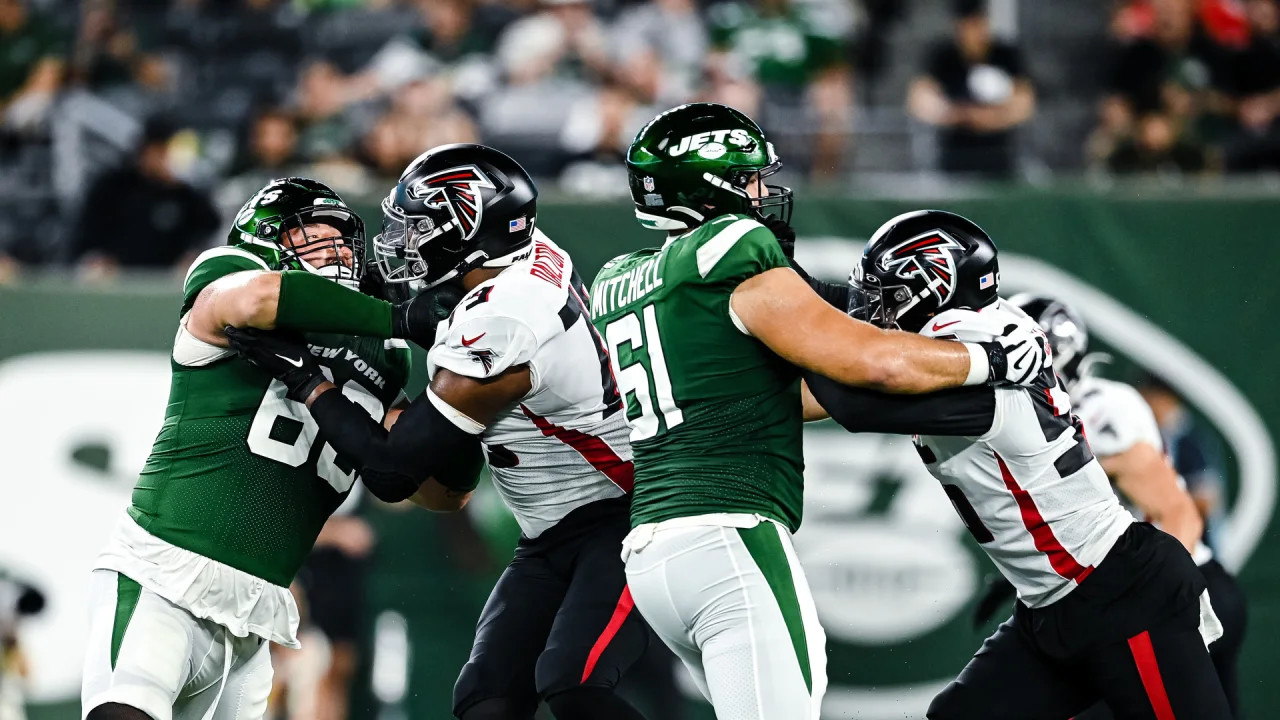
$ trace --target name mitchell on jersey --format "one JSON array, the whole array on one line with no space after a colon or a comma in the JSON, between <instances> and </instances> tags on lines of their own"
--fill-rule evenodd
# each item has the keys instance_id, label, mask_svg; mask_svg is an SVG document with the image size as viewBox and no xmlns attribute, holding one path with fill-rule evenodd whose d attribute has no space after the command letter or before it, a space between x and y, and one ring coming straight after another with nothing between
<instances>
[{"instance_id":1,"label":"name mitchell on jersey","mask_svg":"<svg viewBox=\"0 0 1280 720\"><path fill-rule=\"evenodd\" d=\"M592 316L598 317L630 303L661 287L664 279L658 274L662 254L640 263L628 273L605 281L592 298Z\"/></svg>"}]
</instances>

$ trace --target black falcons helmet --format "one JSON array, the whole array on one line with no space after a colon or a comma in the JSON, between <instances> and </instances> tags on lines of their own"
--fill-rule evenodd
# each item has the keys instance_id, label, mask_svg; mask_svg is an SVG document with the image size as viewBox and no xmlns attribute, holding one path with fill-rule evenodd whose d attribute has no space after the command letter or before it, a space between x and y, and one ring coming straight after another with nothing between
<instances>
[{"instance_id":1,"label":"black falcons helmet","mask_svg":"<svg viewBox=\"0 0 1280 720\"><path fill-rule=\"evenodd\" d=\"M503 267L530 245L535 226L537 189L526 171L510 157L496 149L476 144L451 144L430 149L411 162L383 203L383 232L373 239L375 262L387 283L414 283L419 289L431 288L481 266Z\"/></svg>"},{"instance_id":2,"label":"black falcons helmet","mask_svg":"<svg viewBox=\"0 0 1280 720\"><path fill-rule=\"evenodd\" d=\"M988 235L974 223L956 214L935 210L923 210L899 215L881 226L868 243L850 278L851 291L849 313L854 317L882 327L918 332L931 317L945 310L956 308L979 309L998 299L999 273L996 247Z\"/></svg>"},{"instance_id":3,"label":"black falcons helmet","mask_svg":"<svg viewBox=\"0 0 1280 720\"><path fill-rule=\"evenodd\" d=\"M1069 384L1073 384L1080 378L1083 360L1086 356L1089 340L1087 328L1081 316L1069 305L1052 297L1030 293L1021 293L1009 299L1009 303L1015 304L1040 325L1048 337L1056 371Z\"/></svg>"}]
</instances>

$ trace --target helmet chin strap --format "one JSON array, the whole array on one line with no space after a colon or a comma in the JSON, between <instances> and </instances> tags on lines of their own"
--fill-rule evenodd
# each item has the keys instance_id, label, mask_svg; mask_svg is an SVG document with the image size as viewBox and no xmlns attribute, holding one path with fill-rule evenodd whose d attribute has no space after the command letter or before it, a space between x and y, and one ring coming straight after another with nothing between
<instances>
[{"instance_id":1,"label":"helmet chin strap","mask_svg":"<svg viewBox=\"0 0 1280 720\"><path fill-rule=\"evenodd\" d=\"M333 281L350 289L359 289L359 280L355 277L354 270L340 263L334 263L317 268L299 256L298 261L306 271ZM343 277L343 271L347 271L347 275Z\"/></svg>"}]
</instances>

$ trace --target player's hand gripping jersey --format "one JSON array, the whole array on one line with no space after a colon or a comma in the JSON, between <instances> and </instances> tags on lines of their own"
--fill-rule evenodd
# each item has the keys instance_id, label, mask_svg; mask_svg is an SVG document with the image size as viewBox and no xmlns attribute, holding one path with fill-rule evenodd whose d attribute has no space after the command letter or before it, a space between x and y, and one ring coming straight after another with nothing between
<instances>
[{"instance_id":1,"label":"player's hand gripping jersey","mask_svg":"<svg viewBox=\"0 0 1280 720\"><path fill-rule=\"evenodd\" d=\"M611 373L603 344L587 317L588 297L568 255L543 234L536 231L529 257L510 266L496 277L474 288L460 303L447 323L442 323L427 361L432 376L440 367L471 378L492 378L515 366L529 365L532 388L519 404L490 423L481 436L496 487L514 513L526 538L535 538L578 506L631 492L633 481L631 457L621 399Z\"/></svg>"},{"instance_id":2,"label":"player's hand gripping jersey","mask_svg":"<svg viewBox=\"0 0 1280 720\"><path fill-rule=\"evenodd\" d=\"M743 215L723 215L663 245L622 256L606 264L592 283L592 322L606 339L618 386L624 397L636 461L636 489L632 505L632 525L712 513L755 513L778 521L794 532L801 522L803 471L798 371L750 336L732 314L729 305L732 292L743 280L788 263L772 233L758 222Z\"/></svg>"},{"instance_id":3,"label":"player's hand gripping jersey","mask_svg":"<svg viewBox=\"0 0 1280 720\"><path fill-rule=\"evenodd\" d=\"M1134 520L1113 494L1106 474L1094 458L1067 393L1060 387L1052 370L1044 370L1032 387L965 388L916 398L904 398L850 390L810 374L805 377L816 397L844 427L854 431L932 431L916 437L916 447L929 472L938 479L972 535L1014 586L1023 602L1031 608L1049 605L1069 594L1092 570ZM936 315L920 332L929 337L979 342L996 337L1006 325L1026 316L1018 308L1002 300L980 311L953 309Z\"/></svg>"},{"instance_id":4,"label":"player's hand gripping jersey","mask_svg":"<svg viewBox=\"0 0 1280 720\"><path fill-rule=\"evenodd\" d=\"M172 383L165 419L134 491L131 507L95 567L117 571L193 614L223 624L239 637L250 633L296 647L297 612L288 588L328 516L339 506L358 477L354 469L317 437L317 427L304 405L284 398L284 385L226 350L197 340L185 328L186 315L203 287L230 272L268 269L258 257L235 248L219 248L202 253L187 274L180 322L171 359ZM407 377L410 357L405 342L308 334L310 349L345 394L379 420L399 393Z\"/></svg>"},{"instance_id":5,"label":"player's hand gripping jersey","mask_svg":"<svg viewBox=\"0 0 1280 720\"><path fill-rule=\"evenodd\" d=\"M919 436L915 443L930 472L940 481L974 537L1013 584L1023 602L1031 608L1049 604L1066 595L1092 571L1134 519L1117 501L1104 472L1089 449L1080 420L1072 415L1070 399L1049 369L1032 388L995 387L995 400L990 429L979 437ZM975 342L989 340L1022 312L1002 301L981 311L952 310L939 314L921 334Z\"/></svg>"}]
</instances>

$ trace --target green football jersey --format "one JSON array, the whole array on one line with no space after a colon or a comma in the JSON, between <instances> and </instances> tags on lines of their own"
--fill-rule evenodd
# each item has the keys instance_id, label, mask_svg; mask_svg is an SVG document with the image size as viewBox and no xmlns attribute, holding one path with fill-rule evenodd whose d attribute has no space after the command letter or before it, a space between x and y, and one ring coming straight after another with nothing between
<instances>
[{"instance_id":1,"label":"green football jersey","mask_svg":"<svg viewBox=\"0 0 1280 720\"><path fill-rule=\"evenodd\" d=\"M591 295L593 323L606 340L618 385L624 396L634 456L635 480L631 519L634 525L708 513L756 513L777 520L794 531L801 522L803 486L802 421L798 371L740 328L730 313L730 295L742 281L768 270L789 265L771 231L743 215L724 215L667 242L665 246L625 255L607 263L594 280Z\"/></svg>"},{"instance_id":2,"label":"green football jersey","mask_svg":"<svg viewBox=\"0 0 1280 720\"><path fill-rule=\"evenodd\" d=\"M172 544L281 586L289 586L327 518L341 503L358 477L355 468L318 436L318 427L303 404L285 398L285 385L235 355L225 355L210 348L205 358L178 363L175 347L170 394L164 422L134 490L129 515L149 533ZM380 420L403 388L409 373L410 351L402 342L309 333L306 338L314 355L346 396ZM182 314L187 313L201 289L214 279L233 272L265 268L254 256L232 248L221 248L202 255L187 276Z\"/></svg>"}]
</instances>

